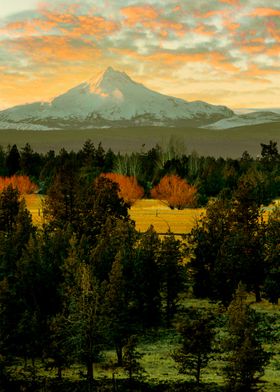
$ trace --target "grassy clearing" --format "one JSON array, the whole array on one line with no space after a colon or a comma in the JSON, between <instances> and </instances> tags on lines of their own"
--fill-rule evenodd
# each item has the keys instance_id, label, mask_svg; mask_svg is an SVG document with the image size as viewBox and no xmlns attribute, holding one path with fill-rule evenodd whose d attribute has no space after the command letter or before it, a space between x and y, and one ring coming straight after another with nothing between
<instances>
[{"instance_id":1,"label":"grassy clearing","mask_svg":"<svg viewBox=\"0 0 280 392\"><path fill-rule=\"evenodd\" d=\"M201 215L205 209L187 209L179 211L177 210L172 210L160 201L147 199L142 199L135 204L129 211L131 217L136 223L136 229L142 232L146 231L152 224L158 233L166 233L170 230L175 233L183 234L189 232L194 225L196 221ZM44 199L43 195L33 194L24 196L28 210L31 212L34 224L43 224L43 218L42 203Z\"/></svg>"},{"instance_id":2,"label":"grassy clearing","mask_svg":"<svg viewBox=\"0 0 280 392\"><path fill-rule=\"evenodd\" d=\"M280 123L273 123L271 124L263 124L236 128L224 130L210 130L187 127L170 128L164 127L149 127L117 128L98 129L86 130L78 129L58 131L30 131L0 130L0 145L4 146L16 144L20 149L28 142L35 151L41 152L45 153L50 150L54 150L58 153L61 148L77 151L81 148L86 139L90 139L97 145L100 141L105 149L111 148L115 152L127 153L143 151L147 151L157 144L166 145L171 136L175 136L185 143L186 149L186 155L195 150L201 155L219 156L235 158L240 157L246 149L253 156L260 154L260 143L268 143L270 139L280 144Z\"/></svg>"},{"instance_id":3,"label":"grassy clearing","mask_svg":"<svg viewBox=\"0 0 280 392\"><path fill-rule=\"evenodd\" d=\"M182 234L190 232L197 220L203 213L204 209L193 209L193 208L181 210L172 210L163 203L157 200L143 199L135 203L135 204L130 210L130 216L136 223L136 229L142 232L146 231L152 224L158 233L165 233L170 230L174 233Z\"/></svg>"},{"instance_id":4,"label":"grassy clearing","mask_svg":"<svg viewBox=\"0 0 280 392\"><path fill-rule=\"evenodd\" d=\"M44 219L43 218L43 203L44 197L43 195L35 194L30 194L28 195L24 195L24 197L26 204L27 208L30 212L32 216L32 220L35 225L39 225L43 223Z\"/></svg>"}]
</instances>

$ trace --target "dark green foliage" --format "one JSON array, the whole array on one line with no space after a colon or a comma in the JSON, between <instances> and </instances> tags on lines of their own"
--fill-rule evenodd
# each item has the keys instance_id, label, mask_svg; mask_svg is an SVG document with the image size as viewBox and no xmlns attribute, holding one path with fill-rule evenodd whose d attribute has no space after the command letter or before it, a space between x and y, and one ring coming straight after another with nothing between
<instances>
[{"instance_id":1,"label":"dark green foliage","mask_svg":"<svg viewBox=\"0 0 280 392\"><path fill-rule=\"evenodd\" d=\"M11 155L16 153L16 146L6 152L0 149L0 173L8 173L8 169L35 176L48 191L46 223L41 227L34 228L29 214L17 191L8 186L0 195L0 389L13 390L47 390L53 386L55 390L110 390L207 391L222 391L222 386L201 383L201 375L212 355L217 357L214 347L214 327L218 332L220 342L225 334L224 325L205 310L190 313L187 309L186 281L195 296L217 300L228 306L241 279L248 290L254 291L258 301L263 293L273 303L277 303L279 295L279 209L274 210L266 225L260 218L260 205L267 202L278 193L279 159L275 142L263 146L262 157L256 160L245 152L240 159L228 159L179 154L173 142L168 149L157 146L146 153L143 146L140 153L117 155L87 140L79 152L67 152L64 148L57 155L52 151L44 155L37 155L27 143L20 153L20 168L12 167ZM189 262L187 272L183 264L183 242L178 240L170 233L161 239L152 227L144 233L137 232L123 200L118 197L118 187L109 180L98 175L119 165L130 174L137 175L146 191L166 173L179 174L200 189L200 200L205 202L211 196L218 197L208 205L205 217L195 226L188 238ZM236 306L232 303L229 308L229 333L231 338L220 349L220 361L227 357L226 377L231 391L256 390L268 358L261 345L261 341L271 344L278 340L277 317L261 318L247 306ZM183 371L193 376L197 382L164 382L159 386L156 379L143 382L141 360L148 337L168 332L173 336L171 345L178 337L171 322L182 319L179 329L183 344L174 355ZM94 366L101 358L104 349L117 352L117 365L124 365L130 380L94 380ZM61 380L72 364L86 367L87 382ZM36 371L40 359L52 378L50 368L56 368L58 381L47 380L45 385ZM141 334L141 339L141 355L137 349L137 343L134 336ZM17 372L22 360L26 367Z\"/></svg>"},{"instance_id":2,"label":"dark green foliage","mask_svg":"<svg viewBox=\"0 0 280 392\"><path fill-rule=\"evenodd\" d=\"M137 350L137 337L134 335L129 338L129 339L124 349L123 366L124 368L128 374L129 380L130 382L136 379L139 379L143 378L144 369L141 365L140 361L143 356L143 354L138 351Z\"/></svg>"},{"instance_id":3,"label":"dark green foliage","mask_svg":"<svg viewBox=\"0 0 280 392\"><path fill-rule=\"evenodd\" d=\"M235 192L235 201L218 200L210 204L207 210L206 215L193 229L189 238L189 252L191 256L190 270L194 280L194 294L200 296L222 301L225 306L229 304L240 280L244 282L249 290L254 290L256 297L256 301L260 301L260 288L264 279L264 258L265 226L261 218L261 212L255 199L251 197L250 189L242 182Z\"/></svg>"},{"instance_id":4,"label":"dark green foliage","mask_svg":"<svg viewBox=\"0 0 280 392\"><path fill-rule=\"evenodd\" d=\"M152 227L142 234L137 245L133 268L133 275L131 283L133 285L132 296L132 300L134 304L135 316L138 319L138 323L145 328L159 325L161 317L160 279L160 273L159 266L157 262L157 255L160 244L160 242L157 234Z\"/></svg>"},{"instance_id":5,"label":"dark green foliage","mask_svg":"<svg viewBox=\"0 0 280 392\"><path fill-rule=\"evenodd\" d=\"M20 170L20 155L17 146L16 147L15 143L9 151L6 158L6 165L8 172L9 176L13 175L14 174Z\"/></svg>"},{"instance_id":6,"label":"dark green foliage","mask_svg":"<svg viewBox=\"0 0 280 392\"><path fill-rule=\"evenodd\" d=\"M158 257L158 262L160 273L160 286L161 293L164 303L164 312L167 326L169 326L172 318L175 314L179 293L183 290L186 279L186 271L183 265L183 258L181 241L175 239L174 235L171 234L167 236L161 241Z\"/></svg>"},{"instance_id":7,"label":"dark green foliage","mask_svg":"<svg viewBox=\"0 0 280 392\"><path fill-rule=\"evenodd\" d=\"M227 364L225 368L225 372L228 382L228 390L232 392L246 392L259 390L259 382L264 373L264 369L269 361L270 356L263 348L260 339L260 333L258 329L258 322L256 314L245 302L246 298L246 294L240 284L228 309L228 315L229 319L228 326L228 338L226 342L226 348L228 351Z\"/></svg>"},{"instance_id":8,"label":"dark green foliage","mask_svg":"<svg viewBox=\"0 0 280 392\"><path fill-rule=\"evenodd\" d=\"M182 342L180 347L173 353L172 358L178 363L179 373L188 374L195 377L196 383L199 384L201 379L201 372L207 366L213 352L213 342L215 334L213 327L213 316L206 313L193 312L192 314L179 324L177 328L181 335Z\"/></svg>"},{"instance_id":9,"label":"dark green foliage","mask_svg":"<svg viewBox=\"0 0 280 392\"><path fill-rule=\"evenodd\" d=\"M277 304L280 296L280 208L276 206L269 216L268 223L266 228L265 259L265 275L264 290L267 297L272 304Z\"/></svg>"},{"instance_id":10,"label":"dark green foliage","mask_svg":"<svg viewBox=\"0 0 280 392\"><path fill-rule=\"evenodd\" d=\"M27 144L21 149L20 156L20 169L21 173L25 175L30 176L33 178L39 178L40 172L42 168L42 158L38 153L34 152L29 143L25 143Z\"/></svg>"}]
</instances>

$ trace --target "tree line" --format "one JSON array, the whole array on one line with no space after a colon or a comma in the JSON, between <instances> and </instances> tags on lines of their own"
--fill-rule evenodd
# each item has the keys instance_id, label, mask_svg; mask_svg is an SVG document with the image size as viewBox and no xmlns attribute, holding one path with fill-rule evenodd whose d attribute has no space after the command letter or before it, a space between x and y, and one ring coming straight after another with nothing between
<instances>
[{"instance_id":1,"label":"tree line","mask_svg":"<svg viewBox=\"0 0 280 392\"><path fill-rule=\"evenodd\" d=\"M3 389L14 379L13 369L20 357L26 370L30 370L30 383L36 383L36 361L40 358L46 368L53 367L57 369L57 378L61 379L65 369L76 363L82 364L86 370L87 385L94 390L94 364L98 362L103 351L107 349L115 349L117 365L126 368L130 382L141 370L137 339L150 331L177 328L181 341L179 347L171 354L180 371L193 375L197 385L201 383L201 373L213 356L220 355L223 360L226 385L229 391L247 391L256 389L270 355L264 349L263 344L268 338L260 329L264 323L245 299L247 293L254 293L256 302L266 298L276 305L280 294L279 278L280 268L280 209L275 207L266 222L262 218L263 189L252 179L252 166L241 176L230 192L224 188L207 206L205 216L203 216L181 242L170 233L164 237L159 237L152 227L143 233L138 233L128 214L128 204L120 197L118 185L108 177L98 175L105 172L106 154L100 145L97 149L90 142L86 142L82 151L75 153L63 151L47 159L40 170L46 177L33 177L20 166L14 173L28 174L44 188L48 183L45 207L45 223L39 227L34 226L30 215L17 189L9 185L0 192L0 370ZM278 151L275 157L271 152L274 143L269 143L267 155L263 146L262 159L252 161L261 170L267 167L267 176L279 170ZM196 311L187 305L189 297L210 299L214 304L210 311ZM224 330L223 339L218 339L217 324ZM5 158L5 166L9 161L9 153ZM23 157L19 153L19 166ZM38 162L45 157L38 155Z\"/></svg>"},{"instance_id":2,"label":"tree line","mask_svg":"<svg viewBox=\"0 0 280 392\"><path fill-rule=\"evenodd\" d=\"M221 194L229 199L241 181L249 181L254 187L255 196L260 204L267 204L280 194L280 171L279 167L280 157L276 142L272 141L266 144L260 144L260 155L255 159L245 150L238 159L226 158L216 158L209 156L199 156L195 151L187 155L184 150L182 142L171 138L165 147L157 145L148 151L142 151L137 153L127 154L114 153L111 149L105 151L100 143L97 147L91 140L87 140L79 151L67 152L64 148L57 154L51 150L45 154L34 152L29 143L19 150L15 144L6 148L0 147L0 177L11 176L15 174L25 175L38 185L41 193L46 193L62 170L68 168L74 174L89 181L101 174L115 176L123 176L130 177L130 181L136 181L139 186L136 190L137 197L145 196L150 197L152 188L155 195L163 192L157 192L157 187L165 176L174 176L185 181L189 186L192 193L190 200L194 202L193 197L195 193L195 203L199 206L206 205L210 198L216 197ZM118 182L124 188L128 189L129 185L124 185L121 181L129 181L123 179ZM178 205L171 200L170 206L177 209Z\"/></svg>"}]
</instances>

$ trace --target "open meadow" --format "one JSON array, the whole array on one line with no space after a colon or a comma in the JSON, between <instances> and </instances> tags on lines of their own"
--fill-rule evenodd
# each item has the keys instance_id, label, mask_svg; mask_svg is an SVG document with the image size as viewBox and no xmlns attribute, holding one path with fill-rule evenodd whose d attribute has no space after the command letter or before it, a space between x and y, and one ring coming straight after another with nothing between
<instances>
[{"instance_id":1,"label":"open meadow","mask_svg":"<svg viewBox=\"0 0 280 392\"><path fill-rule=\"evenodd\" d=\"M205 210L204 208L188 208L181 210L172 210L165 204L159 200L149 199L143 199L138 201L130 208L129 212L131 219L135 221L136 229L141 232L145 231L152 225L157 233L162 234L166 233L170 231L178 235L189 233L196 222L203 214ZM36 224L41 224L44 222L43 211L43 204L44 196L38 194L24 195L27 206L32 215L33 222ZM265 220L267 219L269 212L273 207L273 205L265 208L263 215ZM279 199L274 202L279 204Z\"/></svg>"},{"instance_id":2,"label":"open meadow","mask_svg":"<svg viewBox=\"0 0 280 392\"><path fill-rule=\"evenodd\" d=\"M181 210L172 210L166 205L158 200L148 199L143 199L136 202L129 211L131 218L135 221L137 230L144 232L152 225L156 231L161 234L171 231L175 234L184 234L190 232L196 221L203 213L204 209L200 208L196 209L192 208ZM32 215L33 222L36 224L40 224L44 222L43 211L43 204L44 196L42 195L30 194L32 195L25 195L25 198L27 206Z\"/></svg>"}]
</instances>

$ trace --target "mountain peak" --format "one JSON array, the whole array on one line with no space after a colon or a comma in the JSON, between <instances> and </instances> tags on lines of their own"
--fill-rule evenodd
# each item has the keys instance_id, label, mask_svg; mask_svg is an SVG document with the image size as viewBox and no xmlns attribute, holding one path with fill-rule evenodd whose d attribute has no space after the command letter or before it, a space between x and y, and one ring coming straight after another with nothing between
<instances>
[{"instance_id":1,"label":"mountain peak","mask_svg":"<svg viewBox=\"0 0 280 392\"><path fill-rule=\"evenodd\" d=\"M134 83L128 75L124 72L118 71L109 66L97 79L90 79L88 83L92 92L101 90L106 92L113 91L116 89L120 89L125 85Z\"/></svg>"}]
</instances>

